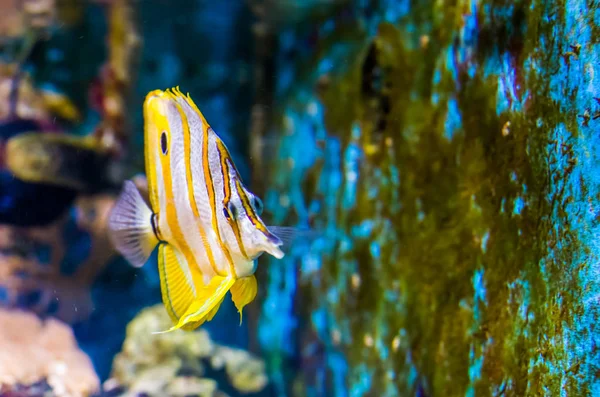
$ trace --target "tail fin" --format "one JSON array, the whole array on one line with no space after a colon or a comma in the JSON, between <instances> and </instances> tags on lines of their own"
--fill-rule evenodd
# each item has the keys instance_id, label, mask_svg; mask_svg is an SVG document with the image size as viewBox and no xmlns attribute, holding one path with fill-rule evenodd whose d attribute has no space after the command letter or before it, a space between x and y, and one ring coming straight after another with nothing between
<instances>
[{"instance_id":1,"label":"tail fin","mask_svg":"<svg viewBox=\"0 0 600 397\"><path fill-rule=\"evenodd\" d=\"M151 219L153 214L132 181L125 181L123 189L113 208L109 217L108 226L110 233L110 239L117 250L135 267L140 267L144 265L159 241L154 232Z\"/></svg>"}]
</instances>

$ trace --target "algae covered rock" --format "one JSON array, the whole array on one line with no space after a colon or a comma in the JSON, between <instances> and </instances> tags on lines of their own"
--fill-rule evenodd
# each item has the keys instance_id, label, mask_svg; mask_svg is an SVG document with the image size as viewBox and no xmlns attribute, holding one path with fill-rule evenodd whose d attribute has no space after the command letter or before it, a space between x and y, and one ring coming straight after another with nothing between
<instances>
[{"instance_id":1,"label":"algae covered rock","mask_svg":"<svg viewBox=\"0 0 600 397\"><path fill-rule=\"evenodd\" d=\"M521 396L600 395L598 334L600 199L598 113L598 60L596 4L577 2L485 2L352 2L345 14L338 13L320 21L305 21L304 31L295 27L280 32L273 94L274 120L264 136L271 148L252 157L267 159L258 171L273 224L309 224L325 235L307 248L294 249L279 262L264 257L256 272L265 291L258 335L273 379L280 394L292 395L291 384L305 384L293 395L364 396L424 395L433 396ZM294 367L298 356L303 358L300 372ZM311 50L300 47L309 41Z\"/></svg>"},{"instance_id":2,"label":"algae covered rock","mask_svg":"<svg viewBox=\"0 0 600 397\"><path fill-rule=\"evenodd\" d=\"M119 395L126 396L187 396L220 397L241 395L250 396L268 395L268 382L263 361L255 357L246 351L216 344L211 338L207 331L201 328L193 332L176 331L164 334L153 334L152 332L166 330L172 325L163 305L157 305L143 310L128 326L127 333L122 352L115 357L111 378L108 383L116 383L127 390Z\"/></svg>"}]
</instances>

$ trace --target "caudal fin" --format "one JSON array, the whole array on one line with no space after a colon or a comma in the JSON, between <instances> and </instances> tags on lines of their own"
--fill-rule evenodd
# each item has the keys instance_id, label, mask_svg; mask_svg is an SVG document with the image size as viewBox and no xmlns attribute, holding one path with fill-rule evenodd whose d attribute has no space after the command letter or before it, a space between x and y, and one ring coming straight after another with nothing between
<instances>
[{"instance_id":1,"label":"caudal fin","mask_svg":"<svg viewBox=\"0 0 600 397\"><path fill-rule=\"evenodd\" d=\"M128 180L124 182L123 189L109 216L108 224L110 239L117 250L135 267L140 267L144 265L159 241L154 233L151 221L152 213L133 182Z\"/></svg>"}]
</instances>

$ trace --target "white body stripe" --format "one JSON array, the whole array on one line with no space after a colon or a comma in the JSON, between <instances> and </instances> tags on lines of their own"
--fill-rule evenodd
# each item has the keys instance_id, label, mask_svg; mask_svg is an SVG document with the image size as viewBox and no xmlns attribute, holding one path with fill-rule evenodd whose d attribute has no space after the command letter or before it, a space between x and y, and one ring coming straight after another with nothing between
<instances>
[{"instance_id":1,"label":"white body stripe","mask_svg":"<svg viewBox=\"0 0 600 397\"><path fill-rule=\"evenodd\" d=\"M202 273L214 276L215 274L209 262L194 215L189 199L189 190L191 187L187 185L187 173L185 161L183 126L181 117L175 103L168 101L167 117L169 118L171 127L170 159L171 163L171 179L173 182L173 194L172 196L175 201L175 209L177 213L177 221L185 240L185 244L190 248Z\"/></svg>"},{"instance_id":2,"label":"white body stripe","mask_svg":"<svg viewBox=\"0 0 600 397\"><path fill-rule=\"evenodd\" d=\"M208 190L210 181L206 180L204 175L203 154L203 146L205 137L204 132L205 127L201 118L184 100L179 100L188 120L188 124L191 137L191 156L190 160L195 201L198 209L200 219L198 220L206 232L208 243L212 251L216 267L220 274L229 275L229 265L226 257L217 239L217 233L213 230L212 221L213 215Z\"/></svg>"},{"instance_id":3,"label":"white body stripe","mask_svg":"<svg viewBox=\"0 0 600 397\"><path fill-rule=\"evenodd\" d=\"M178 224L184 237L185 243L189 248L196 259L201 271L205 274L215 275L209 263L207 255L204 249L198 226L194 218L193 213L189 199L187 182L186 167L184 153L184 134L182 122L179 112L174 102L168 102L167 115L170 121L171 133L171 141L169 145L172 187L173 191L171 196L174 201Z\"/></svg>"}]
</instances>

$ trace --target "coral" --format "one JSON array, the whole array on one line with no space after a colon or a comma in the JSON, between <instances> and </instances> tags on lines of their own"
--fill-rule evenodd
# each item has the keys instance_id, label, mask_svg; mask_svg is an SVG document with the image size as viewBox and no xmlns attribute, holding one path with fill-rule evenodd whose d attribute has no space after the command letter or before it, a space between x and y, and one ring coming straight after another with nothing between
<instances>
[{"instance_id":1,"label":"coral","mask_svg":"<svg viewBox=\"0 0 600 397\"><path fill-rule=\"evenodd\" d=\"M48 383L44 380L33 384L27 385L18 385L6 386L4 387L0 386L0 397L52 397L52 389Z\"/></svg>"},{"instance_id":2,"label":"coral","mask_svg":"<svg viewBox=\"0 0 600 397\"><path fill-rule=\"evenodd\" d=\"M253 395L267 390L268 380L264 372L264 363L245 351L217 344L210 337L207 331L202 328L194 332L179 331L163 334L151 334L154 332L170 328L170 320L163 306L157 305L143 310L127 327L127 335L122 352L115 357L111 378L107 384L115 383L128 390L123 396L133 396L141 394L149 396L173 396L196 395L200 396ZM227 388L232 389L225 394Z\"/></svg>"},{"instance_id":3,"label":"coral","mask_svg":"<svg viewBox=\"0 0 600 397\"><path fill-rule=\"evenodd\" d=\"M139 307L154 303L152 288L124 263L114 263L114 250L107 240L105 215L127 171L119 156L128 143L131 127L125 123L132 86L135 82L139 43L134 2L123 0L81 2L77 0L1 1L0 41L2 60L0 67L0 132L3 142L0 158L0 286L0 306L19 308L44 316L52 316L71 324L84 349L90 352L101 377L106 377L114 354L118 351L124 337L124 329ZM138 289L142 291L124 306L121 294ZM107 302L120 308L117 312ZM111 333L101 331L110 327Z\"/></svg>"},{"instance_id":4,"label":"coral","mask_svg":"<svg viewBox=\"0 0 600 397\"><path fill-rule=\"evenodd\" d=\"M29 313L2 309L0 313L0 395L27 395L21 385L34 385L27 388L37 388L36 383L46 381L52 390L53 396L64 396L81 397L90 395L99 389L99 380L88 356L79 349L70 328L58 320L50 319L43 322L34 315ZM31 395L38 395L32 392Z\"/></svg>"}]
</instances>

